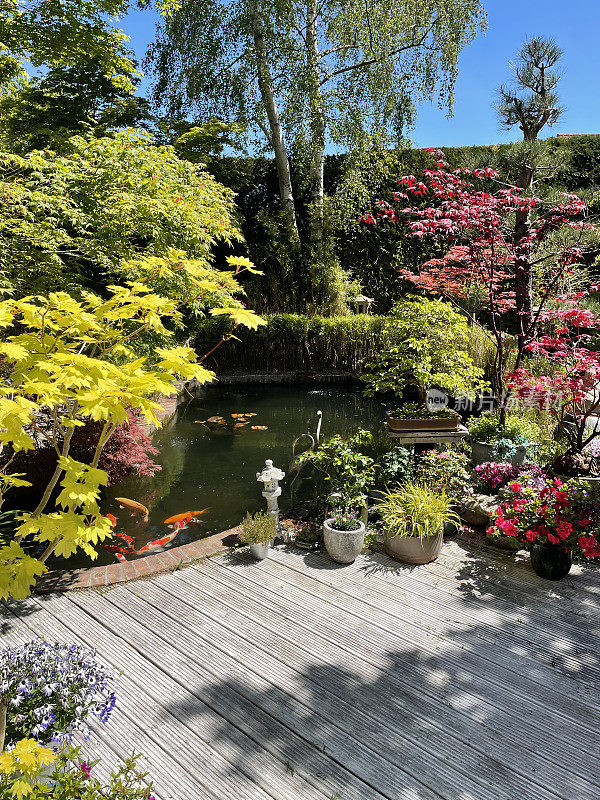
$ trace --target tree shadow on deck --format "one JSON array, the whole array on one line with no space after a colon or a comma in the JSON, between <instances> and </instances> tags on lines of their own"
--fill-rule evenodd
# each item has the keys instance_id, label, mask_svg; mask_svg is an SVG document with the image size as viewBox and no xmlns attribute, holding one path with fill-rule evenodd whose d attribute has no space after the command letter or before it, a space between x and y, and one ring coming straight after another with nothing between
<instances>
[{"instance_id":1,"label":"tree shadow on deck","mask_svg":"<svg viewBox=\"0 0 600 800\"><path fill-rule=\"evenodd\" d=\"M577 613L577 594L569 598L571 611L557 616L547 589L530 582L518 590L521 566L506 555L496 566L473 548L455 572L457 610L438 605L439 615L428 624L417 595L410 606L393 600L408 593L402 579L427 569L390 564L379 554L365 560L364 576L375 584L365 588L362 618L356 610L344 614L343 568L314 553L303 558L309 570L330 571L342 601L307 594L296 628L284 625L281 604L266 591L251 607L241 595L229 623L238 625L241 649L233 670L246 676L235 679L216 674L208 687L202 682L191 688L199 702L174 703L167 709L178 717L201 716L208 720L211 742L228 750L228 760L254 783L300 778L314 787L312 798L366 799L386 797L430 800L435 795L452 800L526 800L551 796L592 797L600 772L584 753L600 744L598 706L593 702L600 670L593 618ZM252 633L258 626L268 628L270 645ZM261 765L265 755L278 778L272 779ZM243 744L231 740L231 725L243 733ZM484 607L493 613L486 620L476 613ZM553 731L553 747L548 747L547 731Z\"/></svg>"},{"instance_id":2,"label":"tree shadow on deck","mask_svg":"<svg viewBox=\"0 0 600 800\"><path fill-rule=\"evenodd\" d=\"M0 601L0 636L3 636L23 628L19 623L19 618L23 619L31 614L35 613L34 609L25 602L10 599L10 608L3 602ZM36 638L32 632L31 639Z\"/></svg>"}]
</instances>

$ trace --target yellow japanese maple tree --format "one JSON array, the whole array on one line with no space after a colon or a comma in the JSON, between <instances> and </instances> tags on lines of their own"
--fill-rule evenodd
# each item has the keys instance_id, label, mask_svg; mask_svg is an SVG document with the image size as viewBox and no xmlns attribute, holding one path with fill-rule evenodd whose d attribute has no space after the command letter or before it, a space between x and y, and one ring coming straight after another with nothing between
<instances>
[{"instance_id":1,"label":"yellow japanese maple tree","mask_svg":"<svg viewBox=\"0 0 600 800\"><path fill-rule=\"evenodd\" d=\"M13 453L34 448L37 440L44 439L57 453L57 466L35 510L22 516L13 539L0 548L0 599L27 597L37 578L46 570L45 561L54 552L66 558L80 548L92 558L96 556L95 546L111 534L111 524L99 511L100 486L107 483L107 474L97 467L102 450L118 426L127 420L129 411L136 411L150 423L159 425L157 396L175 393L179 379L210 382L214 377L191 348L179 345L155 347L150 355L141 357L135 352L140 336L150 334L164 342L174 334L163 322L177 323L180 318L178 292L167 292L171 298L156 293L149 287L163 281L166 289L178 281L211 315L228 315L232 320L232 330L239 325L255 328L264 322L234 297L242 289L237 279L240 271L254 269L245 259L229 258L231 270L225 272L186 258L180 253L172 253L167 257L128 265L140 279L109 287L108 299L87 292L80 301L63 292L0 301L0 327L6 335L0 345L0 457L4 451L0 473L0 503L9 488L27 484L21 475L9 471ZM69 456L74 429L88 419L103 423L100 438L90 463L79 462ZM39 559L27 554L21 545L26 537L45 546ZM57 488L61 490L53 506L49 504Z\"/></svg>"}]
</instances>

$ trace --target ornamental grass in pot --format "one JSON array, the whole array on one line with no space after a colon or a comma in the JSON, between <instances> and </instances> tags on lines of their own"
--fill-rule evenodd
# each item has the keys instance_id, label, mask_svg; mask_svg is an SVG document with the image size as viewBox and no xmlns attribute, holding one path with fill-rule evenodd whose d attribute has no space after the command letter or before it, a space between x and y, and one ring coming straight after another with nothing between
<instances>
[{"instance_id":1,"label":"ornamental grass in pot","mask_svg":"<svg viewBox=\"0 0 600 800\"><path fill-rule=\"evenodd\" d=\"M540 577L551 580L560 580L569 573L573 557L593 559L600 558L600 491L575 481L564 483L558 478L545 477L539 478L530 478L512 483L505 491L505 500L496 512L488 533L492 537L508 537L530 551L532 568Z\"/></svg>"},{"instance_id":2,"label":"ornamental grass in pot","mask_svg":"<svg viewBox=\"0 0 600 800\"><path fill-rule=\"evenodd\" d=\"M386 553L396 560L411 564L425 564L437 558L442 548L444 526L450 524L459 524L459 519L453 508L453 498L447 495L444 490L438 492L418 483L412 482L404 485L398 489L385 494L377 506L382 518L384 529L384 545Z\"/></svg>"},{"instance_id":3,"label":"ornamental grass in pot","mask_svg":"<svg viewBox=\"0 0 600 800\"><path fill-rule=\"evenodd\" d=\"M325 520L323 524L323 535L325 547L330 557L336 562L342 564L352 563L360 553L363 547L366 527L364 523L354 514L346 512L338 514Z\"/></svg>"},{"instance_id":4,"label":"ornamental grass in pot","mask_svg":"<svg viewBox=\"0 0 600 800\"><path fill-rule=\"evenodd\" d=\"M249 545L251 553L255 559L262 560L268 556L269 548L277 533L277 528L275 520L273 516L266 512L259 512L253 515L247 513L243 521L242 530L239 535L240 543Z\"/></svg>"}]
</instances>

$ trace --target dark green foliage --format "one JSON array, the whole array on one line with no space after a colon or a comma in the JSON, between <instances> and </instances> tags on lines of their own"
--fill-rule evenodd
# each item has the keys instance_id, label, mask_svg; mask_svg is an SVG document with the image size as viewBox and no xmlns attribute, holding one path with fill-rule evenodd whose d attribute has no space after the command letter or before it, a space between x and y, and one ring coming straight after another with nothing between
<instances>
[{"instance_id":1,"label":"dark green foliage","mask_svg":"<svg viewBox=\"0 0 600 800\"><path fill-rule=\"evenodd\" d=\"M106 135L108 131L120 128L148 124L151 118L148 101L131 94L129 69L124 70L117 76L107 77L99 59L89 59L70 66L56 66L43 75L21 83L4 92L0 99L0 134L7 149L19 153L50 147L57 150L69 136L91 131L98 136Z\"/></svg>"},{"instance_id":2,"label":"dark green foliage","mask_svg":"<svg viewBox=\"0 0 600 800\"><path fill-rule=\"evenodd\" d=\"M590 135L567 137L558 137L551 142L556 155L556 160L561 166L556 177L555 182L572 191L600 186L600 136Z\"/></svg>"},{"instance_id":3,"label":"dark green foliage","mask_svg":"<svg viewBox=\"0 0 600 800\"><path fill-rule=\"evenodd\" d=\"M426 240L407 237L404 225L384 225L374 228L358 221L364 213L373 212L377 199L391 200L400 175L417 174L429 163L422 150L411 148L392 150L380 148L356 155L330 155L325 158L325 190L330 206L329 222L338 263L360 284L362 292L375 299L377 314L386 313L409 288L398 276L398 270L419 266L427 260L442 253L439 245ZM247 287L250 305L260 310L305 312L308 282L307 265L294 261L287 244L285 228L280 218L277 178L273 161L265 158L244 158L224 157L209 163L209 169L219 181L236 192L241 226L246 239L249 256L266 276L253 278ZM544 194L558 190L575 191L600 185L600 136L574 136L552 138L536 144L544 148L544 182L535 188ZM461 166L493 166L512 183L518 180L519 155L512 144L443 148L451 169ZM296 201L301 210L308 199L300 192Z\"/></svg>"}]
</instances>

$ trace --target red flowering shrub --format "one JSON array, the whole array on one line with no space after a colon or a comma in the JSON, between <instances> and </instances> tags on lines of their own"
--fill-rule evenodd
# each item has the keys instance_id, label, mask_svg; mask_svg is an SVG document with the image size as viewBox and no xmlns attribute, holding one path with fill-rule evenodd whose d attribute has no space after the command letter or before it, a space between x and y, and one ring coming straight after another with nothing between
<instances>
[{"instance_id":1,"label":"red flowering shrub","mask_svg":"<svg viewBox=\"0 0 600 800\"><path fill-rule=\"evenodd\" d=\"M590 349L593 332L600 332L600 316L589 311L568 305L566 307L549 309L543 316L544 321L554 324L555 330L552 335L545 335L527 345L527 350L556 364L556 371L551 375L534 375L529 369L519 368L507 376L508 383L520 398L529 404L544 408L555 418L568 442L570 453L582 453L600 434L600 423L594 411L596 403L600 398L600 352Z\"/></svg>"},{"instance_id":2,"label":"red flowering shrub","mask_svg":"<svg viewBox=\"0 0 600 800\"><path fill-rule=\"evenodd\" d=\"M502 319L508 311L516 315L517 347L514 366L517 376L530 352L540 352L538 340L540 326L552 320L572 329L594 325L594 314L576 306L589 292L566 295L560 294L573 266L583 260L584 235L593 228L586 220L586 206L577 195L563 193L558 202L547 203L540 198L525 196L519 187L503 184L494 169L458 169L450 172L443 151L430 148L426 151L435 161L435 167L423 170L422 181L409 174L398 179L402 189L394 194L395 206L383 200L378 202L378 216L388 223L405 222L410 236L430 238L448 246L445 256L427 261L418 271L403 270L400 275L428 293L467 302L467 306L477 305L486 314L496 349L493 380L494 389L500 398L502 424L515 381L505 387L505 374L512 357L506 342L507 331ZM514 241L514 215L519 212L532 216L525 236ZM538 272L539 289L533 302L530 279L535 265ZM367 215L363 220L372 225L377 224L374 215ZM557 301L565 307L546 310L552 301Z\"/></svg>"},{"instance_id":3,"label":"red flowering shrub","mask_svg":"<svg viewBox=\"0 0 600 800\"><path fill-rule=\"evenodd\" d=\"M498 509L488 533L494 536L506 536L517 540L527 549L532 543L562 545L574 553L590 558L600 558L600 493L584 484L573 482L564 483L558 479L547 478L542 480L533 478L528 481L511 483L506 492L507 498Z\"/></svg>"}]
</instances>

